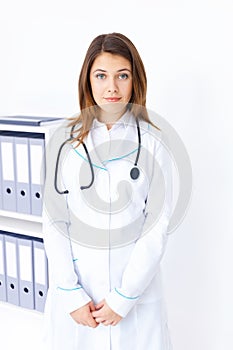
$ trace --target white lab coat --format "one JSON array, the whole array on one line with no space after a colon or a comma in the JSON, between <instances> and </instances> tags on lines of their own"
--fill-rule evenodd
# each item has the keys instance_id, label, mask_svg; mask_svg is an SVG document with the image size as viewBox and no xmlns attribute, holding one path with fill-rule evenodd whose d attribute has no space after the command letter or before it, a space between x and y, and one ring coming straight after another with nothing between
<instances>
[{"instance_id":1,"label":"white lab coat","mask_svg":"<svg viewBox=\"0 0 233 350\"><path fill-rule=\"evenodd\" d=\"M167 323L166 310L162 289L160 264L167 242L167 231L172 205L172 177L170 160L162 142L162 134L141 120L142 147L138 165L141 171L139 179L133 181L129 175L137 153L138 141L136 124L133 116L128 112L108 131L106 125L95 120L85 142L94 165L95 181L90 190L80 190L80 186L88 184L90 177L90 170L82 144L76 149L69 145L63 158L59 176L61 180L60 186L69 191L65 196L56 194L53 187L53 175L51 171L51 185L48 176L45 194L45 204L44 241L49 263L50 284L45 311L44 349L53 350L172 350ZM124 318L115 326L105 326L101 324L95 329L76 324L69 314L92 300L97 303L105 299L109 306ZM165 182L165 198L161 214L156 223L156 205L153 201L156 195L156 186L162 186L155 171L155 159L162 170ZM127 182L122 190L116 185L123 180ZM123 199L114 207L121 194ZM87 202L92 200L92 195L94 200L93 207ZM99 204L95 197L96 193L101 200ZM123 201L127 204L122 208ZM84 172L84 177L79 174Z\"/></svg>"}]
</instances>

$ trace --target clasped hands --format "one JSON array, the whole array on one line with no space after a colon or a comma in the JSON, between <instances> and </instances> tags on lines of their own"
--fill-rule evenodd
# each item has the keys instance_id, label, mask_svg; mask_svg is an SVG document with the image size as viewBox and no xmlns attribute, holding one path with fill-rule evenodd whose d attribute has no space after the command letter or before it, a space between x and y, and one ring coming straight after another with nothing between
<instances>
[{"instance_id":1,"label":"clasped hands","mask_svg":"<svg viewBox=\"0 0 233 350\"><path fill-rule=\"evenodd\" d=\"M113 311L108 305L105 300L102 300L101 302L96 305L94 305L93 301L91 301L87 304L72 312L70 314L74 321L81 325L88 326L92 328L95 328L101 323L106 326L112 325L113 326L117 325L117 324L122 318L122 317Z\"/></svg>"}]
</instances>

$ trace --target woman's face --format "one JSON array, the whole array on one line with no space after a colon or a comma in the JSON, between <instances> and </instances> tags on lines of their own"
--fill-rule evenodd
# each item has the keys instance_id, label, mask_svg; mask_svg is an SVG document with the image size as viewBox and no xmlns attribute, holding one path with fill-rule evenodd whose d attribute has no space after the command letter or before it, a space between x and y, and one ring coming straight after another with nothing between
<instances>
[{"instance_id":1,"label":"woman's face","mask_svg":"<svg viewBox=\"0 0 233 350\"><path fill-rule=\"evenodd\" d=\"M131 63L127 59L122 56L104 52L95 59L91 68L90 75L90 80L92 91L93 96L95 101L97 105L101 108L102 116L110 112L119 117L124 113L126 105L130 100L132 93L132 72Z\"/></svg>"}]
</instances>

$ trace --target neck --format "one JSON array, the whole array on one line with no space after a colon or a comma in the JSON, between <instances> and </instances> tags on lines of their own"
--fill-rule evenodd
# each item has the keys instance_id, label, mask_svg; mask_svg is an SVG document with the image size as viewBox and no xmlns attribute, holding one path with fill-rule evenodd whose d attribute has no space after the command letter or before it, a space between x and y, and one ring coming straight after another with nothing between
<instances>
[{"instance_id":1,"label":"neck","mask_svg":"<svg viewBox=\"0 0 233 350\"><path fill-rule=\"evenodd\" d=\"M116 122L125 114L126 110L126 108L122 111L121 109L121 112L110 112L102 110L98 118L99 121L105 123L107 127L108 130L111 129L111 128L114 124Z\"/></svg>"}]
</instances>

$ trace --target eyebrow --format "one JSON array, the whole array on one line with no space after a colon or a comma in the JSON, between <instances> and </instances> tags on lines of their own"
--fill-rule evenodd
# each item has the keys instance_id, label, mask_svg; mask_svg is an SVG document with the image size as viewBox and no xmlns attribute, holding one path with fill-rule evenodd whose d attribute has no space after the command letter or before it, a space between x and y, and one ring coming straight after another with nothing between
<instances>
[{"instance_id":1,"label":"eyebrow","mask_svg":"<svg viewBox=\"0 0 233 350\"><path fill-rule=\"evenodd\" d=\"M117 70L117 72L127 71L131 72L131 70L127 68L125 68ZM100 69L96 69L93 73L98 72L96 71L104 72L108 72L106 70Z\"/></svg>"}]
</instances>

